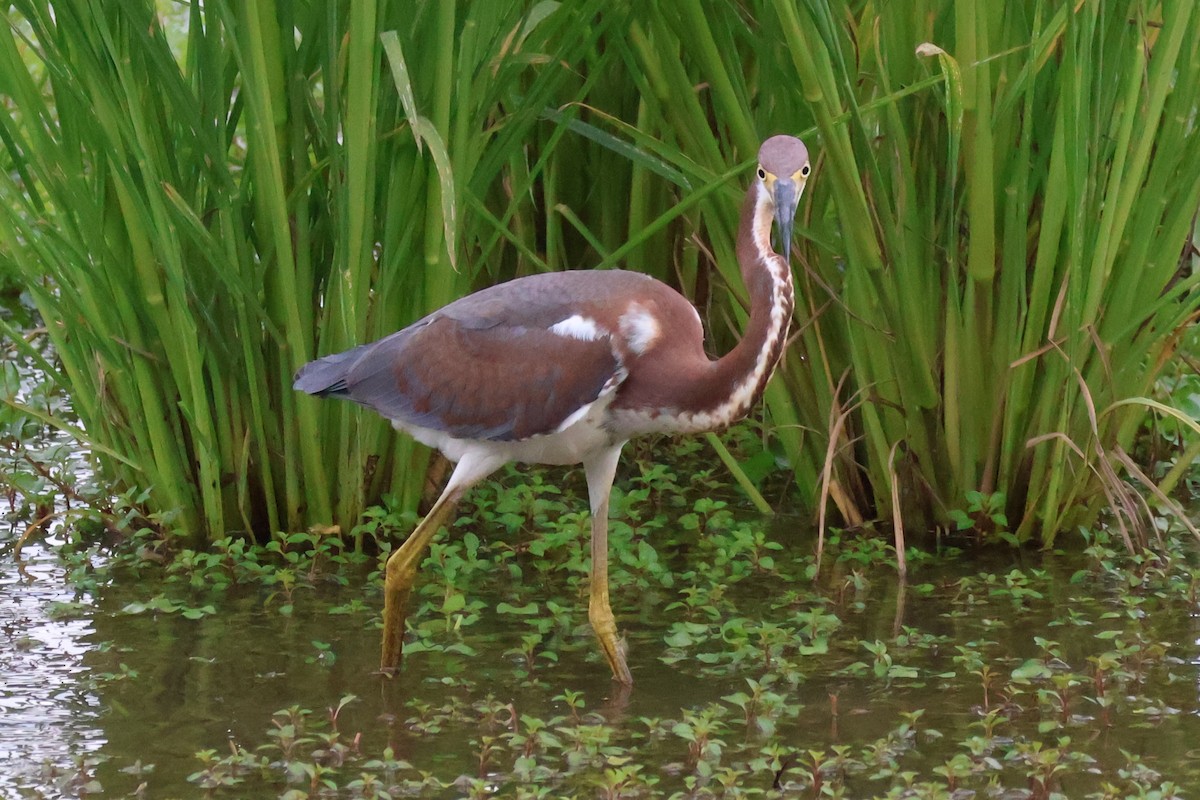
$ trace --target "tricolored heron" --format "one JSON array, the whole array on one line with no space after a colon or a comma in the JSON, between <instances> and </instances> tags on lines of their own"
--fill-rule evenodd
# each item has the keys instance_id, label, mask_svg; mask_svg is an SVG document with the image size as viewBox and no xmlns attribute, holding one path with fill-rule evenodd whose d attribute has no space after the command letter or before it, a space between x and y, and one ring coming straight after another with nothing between
<instances>
[{"instance_id":1,"label":"tricolored heron","mask_svg":"<svg viewBox=\"0 0 1200 800\"><path fill-rule=\"evenodd\" d=\"M346 398L373 409L419 441L440 451L457 466L435 505L386 564L382 670L391 675L400 664L410 590L429 543L467 490L507 462L585 466L592 518L589 619L617 682L628 685L632 680L609 601L607 573L607 518L610 493L621 448L631 437L657 432L694 433L723 428L746 415L761 395L781 355L793 310L793 284L788 260L795 210L810 171L808 150L798 138L776 135L761 144L756 175L743 202L736 251L752 307L744 337L728 354L713 362L704 352L702 323L694 307L677 291L646 275L625 271L570 271L522 277L469 295L376 342L310 362L298 371L293 388L315 395ZM781 255L771 248L772 221L778 224Z\"/></svg>"}]
</instances>

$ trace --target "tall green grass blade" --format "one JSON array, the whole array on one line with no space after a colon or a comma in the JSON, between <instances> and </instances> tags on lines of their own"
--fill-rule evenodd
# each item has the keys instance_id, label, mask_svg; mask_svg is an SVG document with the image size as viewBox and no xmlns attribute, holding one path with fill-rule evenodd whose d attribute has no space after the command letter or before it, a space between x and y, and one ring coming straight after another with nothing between
<instances>
[{"instance_id":1,"label":"tall green grass blade","mask_svg":"<svg viewBox=\"0 0 1200 800\"><path fill-rule=\"evenodd\" d=\"M421 491L426 452L359 410L295 395L290 375L305 360L382 335L483 284L547 268L629 266L657 275L694 298L708 322L714 353L728 348L746 319L746 297L733 247L739 199L759 139L777 131L804 134L815 162L798 224L796 336L765 402L766 430L784 446L802 501L814 506L827 491L848 521L902 511L907 529L944 520L969 491L1004 492L1019 538L1052 541L1056 530L1088 522L1107 500L1098 478L1124 465L1066 470L1072 459L1131 451L1153 382L1200 305L1196 276L1176 273L1200 203L1200 10L1185 0L1130 0L1123 4L845 0L615 5L604 2L389 3L361 0L340 4L193 2L178 56L148 0L16 0L0 38L0 111L2 242L45 316L84 428L116 481L153 486L156 506L182 508L187 526L214 536L234 527L295 528L311 522L354 524L363 503L389 492L414 505Z\"/></svg>"}]
</instances>

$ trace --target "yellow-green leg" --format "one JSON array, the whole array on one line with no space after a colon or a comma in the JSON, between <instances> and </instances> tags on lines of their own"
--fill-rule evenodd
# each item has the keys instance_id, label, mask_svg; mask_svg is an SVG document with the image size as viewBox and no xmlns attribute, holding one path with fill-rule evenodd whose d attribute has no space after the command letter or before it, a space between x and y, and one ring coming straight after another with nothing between
<instances>
[{"instance_id":1,"label":"yellow-green leg","mask_svg":"<svg viewBox=\"0 0 1200 800\"><path fill-rule=\"evenodd\" d=\"M393 552L387 561L385 573L385 590L383 620L384 626L381 663L381 671L390 675L399 667L402 658L403 640L411 590L416 578L417 570L434 535L448 520L456 505L455 501L443 495L400 548Z\"/></svg>"},{"instance_id":2,"label":"yellow-green leg","mask_svg":"<svg viewBox=\"0 0 1200 800\"><path fill-rule=\"evenodd\" d=\"M386 564L385 579L381 672L390 676L399 668L403 653L403 640L411 592L418 570L431 541L439 529L450 520L457 503L469 488L503 463L503 459L487 458L474 458L468 455L460 462L435 505L409 536L401 547L391 554Z\"/></svg>"},{"instance_id":3,"label":"yellow-green leg","mask_svg":"<svg viewBox=\"0 0 1200 800\"><path fill-rule=\"evenodd\" d=\"M619 636L614 616L609 603L608 573L607 521L611 488L621 447L618 445L585 464L592 515L592 536L591 549L592 561L589 606L589 619L613 674L613 680L627 686L632 684L632 677L626 662L626 650L624 642Z\"/></svg>"}]
</instances>

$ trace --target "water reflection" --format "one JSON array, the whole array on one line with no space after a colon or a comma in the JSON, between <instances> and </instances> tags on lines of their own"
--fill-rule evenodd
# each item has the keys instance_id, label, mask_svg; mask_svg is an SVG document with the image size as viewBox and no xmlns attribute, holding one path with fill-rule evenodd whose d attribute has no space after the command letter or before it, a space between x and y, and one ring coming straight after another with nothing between
<instances>
[{"instance_id":1,"label":"water reflection","mask_svg":"<svg viewBox=\"0 0 1200 800\"><path fill-rule=\"evenodd\" d=\"M69 585L66 567L56 555L64 543L52 534L33 538L19 548L32 509L12 509L6 495L0 494L0 519L10 522L7 530L0 533L0 712L5 732L0 738L0 797L76 796L91 779L92 757L108 743L101 719L105 713L86 658L99 645L93 622L94 597ZM64 434L37 423L22 424L10 411L8 435L22 439L19 445L7 441L5 473L21 475L30 468L23 458L27 452L63 469L77 486L92 482L92 472L85 453ZM69 401L59 393L48 391L45 376L39 374L27 356L5 349L5 366L16 371L16 400L48 407L54 414L71 419ZM35 314L15 299L5 298L0 304L0 314L25 329L35 329ZM56 490L48 501L53 511L64 511ZM43 336L33 340L49 357L49 348Z\"/></svg>"},{"instance_id":2,"label":"water reflection","mask_svg":"<svg viewBox=\"0 0 1200 800\"><path fill-rule=\"evenodd\" d=\"M620 610L638 683L627 697L615 692L591 642L582 603L554 641L558 661L539 665L532 681L520 679L523 658L512 650L526 629L520 619L491 615L464 634L475 654L424 652L411 656L401 681L385 683L372 674L377 660L376 592L364 575L350 576L347 587L319 587L298 592L291 615L280 614L280 600L261 587L234 587L219 594L206 585L170 586L150 577L126 576L84 597L63 588L64 571L44 545L27 547L28 577L13 569L10 544L0 555L0 628L0 704L7 734L0 742L0 797L77 796L72 782L95 778L109 795L135 791L144 778L131 772L139 763L155 765L147 780L154 796L189 796L201 791L187 777L201 768L195 753L211 748L219 759L237 745L252 751L272 742L273 713L297 705L321 719L348 694L359 698L340 712L338 727L366 755L385 749L446 779L478 773L483 732L511 732L523 714L542 719L569 714L559 696L578 691L595 735L620 747L642 747L648 719L675 719L746 690L745 678L761 675L762 663L747 660L744 670L713 670L694 660L664 666L665 633L679 612L664 613L662 599L640 603L634 597ZM1154 663L1111 697L1112 711L1091 705L1086 684L1071 688L1066 714L1056 711L1048 681L1013 695L1012 731L1046 729L1044 737L1068 736L1110 775L1133 752L1182 785L1200 786L1187 760L1198 729L1196 621L1174 601L1162 598L1134 619L1110 613L1130 606L1127 588L1070 580L1079 564L1060 557L1029 583L1000 565L981 578L974 563L923 568L906 591L881 572L859 588L827 592L820 610L842 620L827 653L803 661L795 685L775 684L800 714L779 719L774 740L797 752L846 744L853 752L893 730L906 713L924 708L921 727L944 732L944 743L910 755L909 765L932 770L965 737L978 732L985 693L977 665L959 663L958 645L974 642L994 675L988 706L998 706L1021 664L1053 646L1084 684L1089 680L1089 658L1139 634L1143 643L1172 642L1173 659ZM787 625L813 607L771 604L791 587L775 579L757 578L731 590L737 615ZM535 590L497 578L471 590L489 609L502 600L570 600L543 586ZM920 677L886 683L856 677L855 661L874 667L862 643L882 643L896 667L913 668ZM170 613L128 613L127 604L147 602L164 592L197 607L211 603L217 611L192 620ZM652 771L687 752L668 727L648 759ZM277 797L285 786L238 786L229 797ZM1084 797L1098 786L1074 775L1067 796ZM359 596L369 608L335 616L330 609ZM75 764L89 753L102 763L78 776ZM762 744L729 739L730 754ZM1042 571L1026 563L1024 575Z\"/></svg>"},{"instance_id":3,"label":"water reflection","mask_svg":"<svg viewBox=\"0 0 1200 800\"><path fill-rule=\"evenodd\" d=\"M0 741L0 796L27 796L35 789L41 797L50 786L61 785L65 790L80 777L77 768L89 753L97 752L107 743L100 719L103 712L89 677L85 656L95 645L94 628L91 618L73 613L69 619L55 615L56 608L90 606L91 600L66 587L66 572L50 550L56 543L26 545L23 551L24 570L19 572L11 554L16 535L14 531L0 549L0 635L0 706L5 732Z\"/></svg>"}]
</instances>

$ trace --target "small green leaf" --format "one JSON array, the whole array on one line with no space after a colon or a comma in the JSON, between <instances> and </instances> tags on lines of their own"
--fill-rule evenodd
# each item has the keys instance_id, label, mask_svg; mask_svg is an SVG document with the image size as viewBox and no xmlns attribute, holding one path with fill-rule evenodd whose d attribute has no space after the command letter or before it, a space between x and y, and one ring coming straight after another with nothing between
<instances>
[{"instance_id":1,"label":"small green leaf","mask_svg":"<svg viewBox=\"0 0 1200 800\"><path fill-rule=\"evenodd\" d=\"M500 602L496 607L496 612L502 614L525 615L533 615L539 613L540 607L537 602L531 602L519 607L506 602Z\"/></svg>"},{"instance_id":2,"label":"small green leaf","mask_svg":"<svg viewBox=\"0 0 1200 800\"><path fill-rule=\"evenodd\" d=\"M1012 675L1013 680L1022 683L1027 683L1035 679L1046 678L1050 677L1053 673L1045 664L1036 659L1029 659L1020 666L1013 670Z\"/></svg>"}]
</instances>

